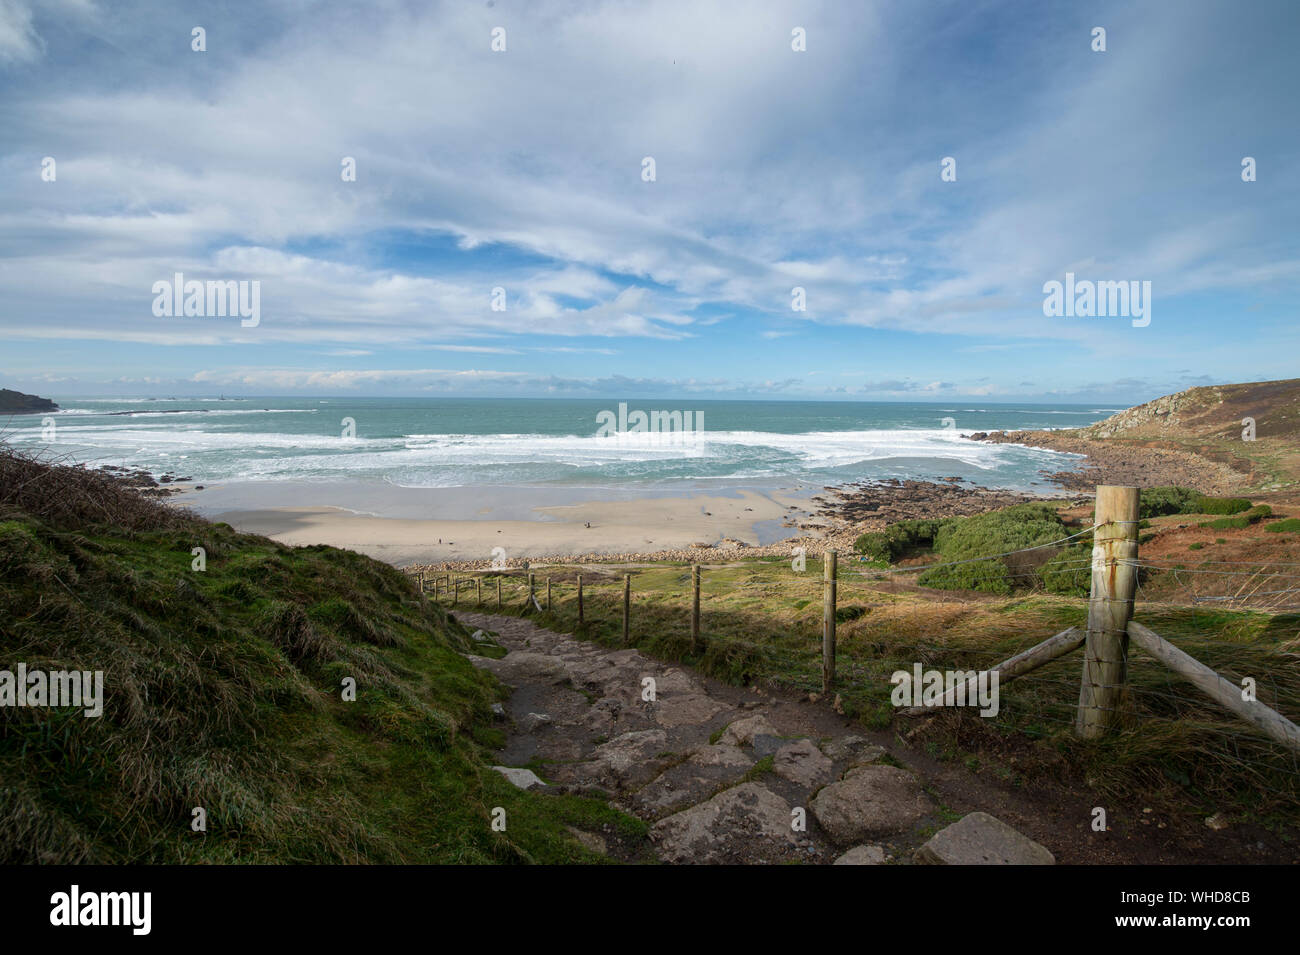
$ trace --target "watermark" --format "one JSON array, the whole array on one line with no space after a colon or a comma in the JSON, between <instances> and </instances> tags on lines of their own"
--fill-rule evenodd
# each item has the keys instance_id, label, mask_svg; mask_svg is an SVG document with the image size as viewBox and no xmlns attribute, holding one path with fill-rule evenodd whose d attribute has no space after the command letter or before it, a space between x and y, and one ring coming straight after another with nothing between
<instances>
[{"instance_id":1,"label":"watermark","mask_svg":"<svg viewBox=\"0 0 1300 955\"><path fill-rule=\"evenodd\" d=\"M171 283L163 280L153 283L152 292L155 296L152 308L154 317L241 317L241 327L257 327L260 323L260 280L223 280L211 281L185 280L182 272L176 272Z\"/></svg>"},{"instance_id":2,"label":"watermark","mask_svg":"<svg viewBox=\"0 0 1300 955\"><path fill-rule=\"evenodd\" d=\"M1133 327L1145 327L1150 324L1152 300L1150 280L1108 281L1076 280L1074 272L1066 272L1064 284L1053 279L1043 285L1043 314L1047 317L1131 317Z\"/></svg>"},{"instance_id":3,"label":"watermark","mask_svg":"<svg viewBox=\"0 0 1300 955\"><path fill-rule=\"evenodd\" d=\"M653 156L644 156L641 162L641 180L645 182L655 182L657 174L656 168L656 162Z\"/></svg>"},{"instance_id":4,"label":"watermark","mask_svg":"<svg viewBox=\"0 0 1300 955\"><path fill-rule=\"evenodd\" d=\"M982 717L996 716L999 711L999 671L923 670L921 663L915 663L912 672L898 670L891 675L890 682L895 685L891 695L891 702L896 707L978 706Z\"/></svg>"},{"instance_id":5,"label":"watermark","mask_svg":"<svg viewBox=\"0 0 1300 955\"><path fill-rule=\"evenodd\" d=\"M0 706L21 707L63 707L84 708L84 717L91 718L101 716L103 711L103 671L62 671L28 670L25 663L18 663L16 671L0 670Z\"/></svg>"},{"instance_id":6,"label":"watermark","mask_svg":"<svg viewBox=\"0 0 1300 955\"><path fill-rule=\"evenodd\" d=\"M955 157L944 157L941 161L941 181L946 182L953 182L957 181L957 163Z\"/></svg>"},{"instance_id":7,"label":"watermark","mask_svg":"<svg viewBox=\"0 0 1300 955\"><path fill-rule=\"evenodd\" d=\"M597 431L595 437L613 442L617 447L650 448L673 447L694 447L703 444L704 427L702 411L648 411L634 410L629 413L627 402L620 402L617 413L611 410L602 410L596 415Z\"/></svg>"},{"instance_id":8,"label":"watermark","mask_svg":"<svg viewBox=\"0 0 1300 955\"><path fill-rule=\"evenodd\" d=\"M794 27L791 32L791 49L795 52L806 52L807 48L806 41L806 29L802 27Z\"/></svg>"},{"instance_id":9,"label":"watermark","mask_svg":"<svg viewBox=\"0 0 1300 955\"><path fill-rule=\"evenodd\" d=\"M77 884L73 884L68 892L57 892L50 896L51 905L50 924L54 926L130 926L134 935L148 935L151 930L151 892L82 892Z\"/></svg>"},{"instance_id":10,"label":"watermark","mask_svg":"<svg viewBox=\"0 0 1300 955\"><path fill-rule=\"evenodd\" d=\"M1256 420L1252 417L1244 417L1241 421L1243 428L1241 435L1242 440L1246 442L1252 442L1256 440Z\"/></svg>"}]
</instances>

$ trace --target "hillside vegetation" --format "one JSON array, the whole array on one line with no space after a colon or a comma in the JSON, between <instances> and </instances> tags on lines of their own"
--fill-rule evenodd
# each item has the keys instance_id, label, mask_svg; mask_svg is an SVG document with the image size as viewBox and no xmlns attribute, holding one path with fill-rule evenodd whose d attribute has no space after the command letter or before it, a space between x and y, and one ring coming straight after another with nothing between
<instances>
[{"instance_id":1,"label":"hillside vegetation","mask_svg":"<svg viewBox=\"0 0 1300 955\"><path fill-rule=\"evenodd\" d=\"M465 659L475 641L442 610L418 595L406 575L367 557L326 547L291 548L139 498L100 474L40 463L0 448L0 668L104 671L104 715L87 719L80 708L0 707L0 863L442 862L597 861L565 828L603 828L639 839L642 824L593 800L521 792L489 768L489 752L502 742L490 705L502 694L496 682ZM506 832L491 831L493 808L506 809ZM206 809L207 832L192 831L193 809ZM344 680L356 680L356 702L343 701ZM192 569L196 546L206 551L206 570Z\"/></svg>"}]
</instances>

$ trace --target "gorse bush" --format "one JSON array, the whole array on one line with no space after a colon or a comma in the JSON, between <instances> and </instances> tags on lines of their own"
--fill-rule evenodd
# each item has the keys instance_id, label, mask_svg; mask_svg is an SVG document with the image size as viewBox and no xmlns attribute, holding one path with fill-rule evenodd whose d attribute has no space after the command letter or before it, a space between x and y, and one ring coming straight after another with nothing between
<instances>
[{"instance_id":1,"label":"gorse bush","mask_svg":"<svg viewBox=\"0 0 1300 955\"><path fill-rule=\"evenodd\" d=\"M1192 489L1178 486L1163 486L1141 489L1139 496L1139 518L1151 518L1186 513L1185 508L1191 503L1199 499L1201 495Z\"/></svg>"},{"instance_id":2,"label":"gorse bush","mask_svg":"<svg viewBox=\"0 0 1300 955\"><path fill-rule=\"evenodd\" d=\"M944 562L971 561L948 567L940 566L922 573L918 579L920 584L941 589L968 589L993 593L1009 593L1013 586L1024 586L1033 578L1031 569L1051 554L1045 549L1036 554L1008 554L1069 536L1053 505L1030 502L979 515L942 521L934 536L934 550L944 558Z\"/></svg>"},{"instance_id":3,"label":"gorse bush","mask_svg":"<svg viewBox=\"0 0 1300 955\"><path fill-rule=\"evenodd\" d=\"M1091 564L1092 544L1086 543L1072 545L1063 549L1042 566L1039 571L1039 577L1043 587L1047 592L1070 596L1089 596L1091 584Z\"/></svg>"},{"instance_id":4,"label":"gorse bush","mask_svg":"<svg viewBox=\"0 0 1300 955\"><path fill-rule=\"evenodd\" d=\"M1251 503L1248 499L1240 498L1199 497L1184 508L1183 513L1200 514L1234 515L1251 509Z\"/></svg>"}]
</instances>

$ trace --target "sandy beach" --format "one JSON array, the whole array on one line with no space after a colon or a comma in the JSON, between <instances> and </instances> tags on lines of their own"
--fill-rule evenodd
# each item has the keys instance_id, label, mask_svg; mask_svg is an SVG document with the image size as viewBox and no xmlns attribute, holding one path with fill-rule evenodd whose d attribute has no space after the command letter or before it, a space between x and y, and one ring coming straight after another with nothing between
<instances>
[{"instance_id":1,"label":"sandy beach","mask_svg":"<svg viewBox=\"0 0 1300 955\"><path fill-rule=\"evenodd\" d=\"M807 494L746 490L724 493L586 500L560 504L522 504L531 489L518 488L495 495L478 494L479 507L460 511L473 514L473 518L387 516L333 505L246 507L222 510L203 497L208 491L178 495L175 501L243 531L261 534L290 545L325 544L355 550L396 565L485 562L501 557L512 567L522 560L558 555L660 553L732 541L754 546L805 534L796 527L781 527L788 517L804 522L812 519Z\"/></svg>"}]
</instances>

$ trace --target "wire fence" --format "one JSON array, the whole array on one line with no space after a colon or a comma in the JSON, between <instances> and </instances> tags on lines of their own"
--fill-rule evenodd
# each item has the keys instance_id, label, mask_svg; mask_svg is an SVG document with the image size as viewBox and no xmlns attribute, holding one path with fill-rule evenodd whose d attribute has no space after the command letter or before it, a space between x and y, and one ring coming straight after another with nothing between
<instances>
[{"instance_id":1,"label":"wire fence","mask_svg":"<svg viewBox=\"0 0 1300 955\"><path fill-rule=\"evenodd\" d=\"M826 634L823 587L816 587L812 574L711 581L707 567L657 566L622 575L556 568L550 578L519 570L421 576L421 588L445 607L488 612L543 614L548 625L578 631L613 646L639 646L658 656L689 661L708 673L744 682L764 680L816 694L829 690L836 706L874 726L895 725L905 735L929 733L928 722L942 723L943 731L960 740L978 737L983 748L1006 748L1009 736L1049 739L1087 762L1087 743L1078 739L1081 684L1089 682L1075 654L1051 660L1016 678L1015 688L998 692L996 711L976 719L970 709L943 713L943 720L911 723L897 721L897 674L925 670L989 673L1017 654L1035 647L1053 629L1088 626L1089 601L1056 598L1016 609L1023 600L993 601L986 594L929 592L927 606L892 602L905 575L960 564L992 562L1029 552L1053 552L1097 530L1098 523L1057 541L944 564L858 569L835 574L832 611L838 639L833 641L834 686L823 686ZM1122 755L1131 783L1175 784L1215 799L1227 789L1253 792L1263 802L1300 806L1300 753L1206 697L1182 675L1138 647L1110 659L1095 655L1092 664L1118 664L1124 679L1088 683L1116 731L1108 741L1112 757ZM1300 564L1207 562L1225 569L1186 568L1166 562L1119 558L1110 562L1134 570L1136 616L1237 687L1249 678L1255 699L1290 720L1300 718L1300 621L1288 621L1287 601L1300 587L1276 586L1278 578L1300 581ZM1057 565L1089 579L1097 558L1072 560ZM1005 571L1017 588L1040 580L1036 571ZM636 585L646 574L656 574L653 590ZM1152 579L1162 583L1158 599L1147 594ZM963 622L971 607L983 607L976 620ZM1230 583L1208 588L1203 578Z\"/></svg>"}]
</instances>

